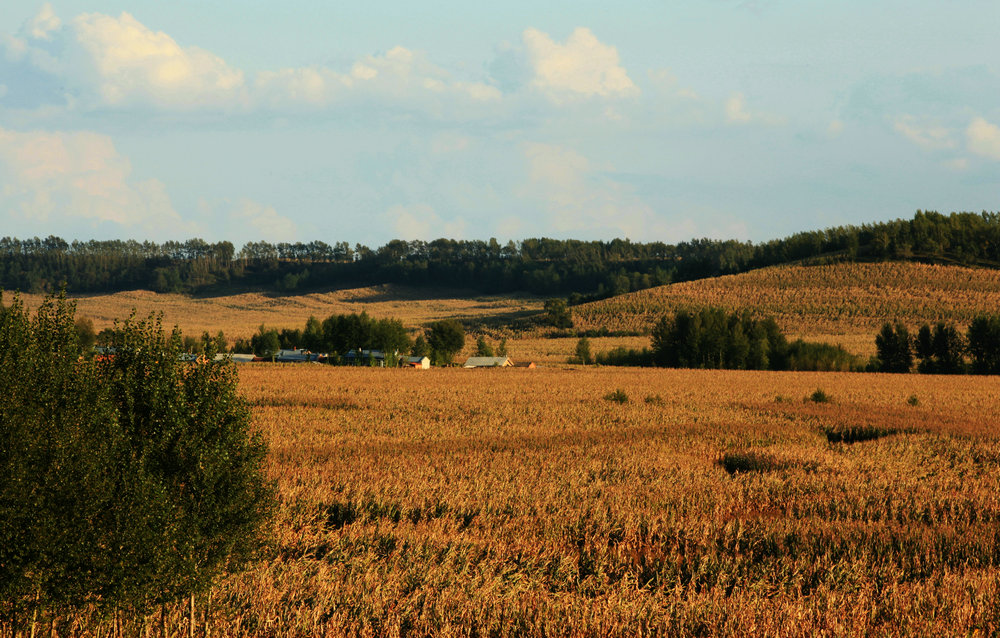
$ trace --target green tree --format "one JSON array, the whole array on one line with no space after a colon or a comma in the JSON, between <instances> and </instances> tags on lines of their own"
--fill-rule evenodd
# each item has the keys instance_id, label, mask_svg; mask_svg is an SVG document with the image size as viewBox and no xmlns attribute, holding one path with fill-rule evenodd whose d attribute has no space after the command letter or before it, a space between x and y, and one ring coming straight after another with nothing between
<instances>
[{"instance_id":1,"label":"green tree","mask_svg":"<svg viewBox=\"0 0 1000 638\"><path fill-rule=\"evenodd\" d=\"M322 324L315 316L310 316L306 323L304 331L302 333L302 347L314 352L318 352L323 350L323 331Z\"/></svg>"},{"instance_id":2,"label":"green tree","mask_svg":"<svg viewBox=\"0 0 1000 638\"><path fill-rule=\"evenodd\" d=\"M914 342L914 347L917 357L921 359L917 370L923 373L946 374L958 374L964 372L965 368L964 355L966 348L965 339L953 324L938 322L931 331L930 325L925 324L919 329L918 334Z\"/></svg>"},{"instance_id":3,"label":"green tree","mask_svg":"<svg viewBox=\"0 0 1000 638\"><path fill-rule=\"evenodd\" d=\"M430 349L423 335L419 334L413 342L413 346L411 350L411 356L420 357L428 356L430 353Z\"/></svg>"},{"instance_id":4,"label":"green tree","mask_svg":"<svg viewBox=\"0 0 1000 638\"><path fill-rule=\"evenodd\" d=\"M77 334L78 343L82 351L86 354L96 344L97 334L94 328L92 320L86 317L76 317L75 323L75 327Z\"/></svg>"},{"instance_id":5,"label":"green tree","mask_svg":"<svg viewBox=\"0 0 1000 638\"><path fill-rule=\"evenodd\" d=\"M251 337L251 346L254 353L258 356L267 358L276 356L281 349L280 336L276 329L267 329L263 324L258 328L258 332Z\"/></svg>"},{"instance_id":6,"label":"green tree","mask_svg":"<svg viewBox=\"0 0 1000 638\"><path fill-rule=\"evenodd\" d=\"M552 298L544 302L544 308L546 315L546 323L560 329L567 329L573 326L572 314L565 299L557 298Z\"/></svg>"},{"instance_id":7,"label":"green tree","mask_svg":"<svg viewBox=\"0 0 1000 638\"><path fill-rule=\"evenodd\" d=\"M575 349L576 357L582 364L587 365L591 363L592 359L589 339L586 337L581 337L578 341Z\"/></svg>"},{"instance_id":8,"label":"green tree","mask_svg":"<svg viewBox=\"0 0 1000 638\"><path fill-rule=\"evenodd\" d=\"M993 315L991 316L978 316L974 318L970 325L967 333L968 349L972 362L972 371L978 374L1000 374L1000 316Z\"/></svg>"},{"instance_id":9,"label":"green tree","mask_svg":"<svg viewBox=\"0 0 1000 638\"><path fill-rule=\"evenodd\" d=\"M880 371L898 373L909 372L913 365L913 355L909 333L905 326L901 322L895 324L885 323L876 338L877 357L880 363L879 367Z\"/></svg>"},{"instance_id":10,"label":"green tree","mask_svg":"<svg viewBox=\"0 0 1000 638\"><path fill-rule=\"evenodd\" d=\"M476 346L476 356L487 357L495 357L493 348L488 344L484 336L480 335L477 339Z\"/></svg>"},{"instance_id":11,"label":"green tree","mask_svg":"<svg viewBox=\"0 0 1000 638\"><path fill-rule=\"evenodd\" d=\"M128 319L114 334L115 357L96 361L80 360L80 343L74 327L72 304L50 297L30 320L18 300L0 318L0 374L6 391L0 394L0 612L14 628L34 610L71 610L89 605L145 613L152 607L207 588L224 571L240 567L261 544L263 525L273 505L273 489L263 473L266 449L260 436L252 431L249 408L237 393L235 367L225 362L192 365L178 362L183 341L178 331L166 336L158 321Z\"/></svg>"},{"instance_id":12,"label":"green tree","mask_svg":"<svg viewBox=\"0 0 1000 638\"><path fill-rule=\"evenodd\" d=\"M502 338L496 350L497 356L508 356L509 352L508 351L508 347L507 338Z\"/></svg>"},{"instance_id":13,"label":"green tree","mask_svg":"<svg viewBox=\"0 0 1000 638\"><path fill-rule=\"evenodd\" d=\"M465 333L462 324L456 320L450 319L435 322L430 325L427 334L427 341L436 364L450 364L455 354L463 348L465 343Z\"/></svg>"}]
</instances>

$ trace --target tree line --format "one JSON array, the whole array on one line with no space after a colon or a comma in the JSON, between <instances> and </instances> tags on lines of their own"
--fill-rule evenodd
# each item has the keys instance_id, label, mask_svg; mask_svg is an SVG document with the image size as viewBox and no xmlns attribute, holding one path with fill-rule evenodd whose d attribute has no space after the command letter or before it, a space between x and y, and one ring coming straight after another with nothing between
<instances>
[{"instance_id":1,"label":"tree line","mask_svg":"<svg viewBox=\"0 0 1000 638\"><path fill-rule=\"evenodd\" d=\"M884 372L904 373L912 371L916 361L916 370L921 373L934 374L980 374L987 375L1000 374L1000 315L982 315L974 318L964 335L954 324L942 322L921 325L916 335L911 335L907 327L901 322L885 323L876 338L877 357L870 368Z\"/></svg>"},{"instance_id":2,"label":"tree line","mask_svg":"<svg viewBox=\"0 0 1000 638\"><path fill-rule=\"evenodd\" d=\"M309 317L303 329L284 328L280 330L262 325L249 340L237 340L231 351L235 353L252 353L261 357L273 357L282 349L303 349L328 355L328 362L335 364L348 363L347 354L352 351L357 354L350 360L356 364L363 363L360 352L377 350L386 355L386 365L395 365L398 359L405 356L428 356L435 365L448 365L465 345L465 329L458 320L441 320L429 324L426 329L411 340L410 332L400 320L392 318L374 318L363 312L347 314L333 314L321 321L315 317ZM211 339L207 334L202 339Z\"/></svg>"},{"instance_id":3,"label":"tree line","mask_svg":"<svg viewBox=\"0 0 1000 638\"><path fill-rule=\"evenodd\" d=\"M987 212L942 214L918 211L912 219L810 231L759 244L729 240L697 239L676 244L632 242L626 239L590 241L531 238L501 245L497 240L391 241L377 248L341 241L330 244L320 241L287 243L249 242L237 251L230 241L211 243L198 239L160 243L116 240L67 242L59 237L20 239L0 238L0 287L35 292L55 290L64 284L68 292L105 292L141 288L164 292L200 292L232 285L266 287L287 292L306 288L380 284L384 283L465 287L489 293L521 291L569 297L575 303L673 282L742 272L762 267L804 260L854 260L915 259L995 266L1000 263L1000 214Z\"/></svg>"},{"instance_id":4,"label":"tree line","mask_svg":"<svg viewBox=\"0 0 1000 638\"><path fill-rule=\"evenodd\" d=\"M593 357L594 363L610 365L653 366L679 368L774 370L849 371L863 369L865 364L860 358L835 345L797 340L790 343L773 318L756 319L749 312L729 313L719 308L706 307L695 311L683 309L660 318L652 329L650 347L639 350L620 347ZM585 337L578 342L576 360L582 363L591 362L589 342Z\"/></svg>"}]
</instances>

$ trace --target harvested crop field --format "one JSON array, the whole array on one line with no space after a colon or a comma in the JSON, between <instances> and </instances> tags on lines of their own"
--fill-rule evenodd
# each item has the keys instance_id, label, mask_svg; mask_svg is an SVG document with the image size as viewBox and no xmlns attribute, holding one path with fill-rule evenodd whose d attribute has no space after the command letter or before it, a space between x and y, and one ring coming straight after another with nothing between
<instances>
[{"instance_id":1,"label":"harvested crop field","mask_svg":"<svg viewBox=\"0 0 1000 638\"><path fill-rule=\"evenodd\" d=\"M456 370L417 371L262 365L241 368L241 384L271 445L270 470L281 494L273 548L250 571L223 584L214 594L206 619L219 635L596 636L677 635L990 635L1000 630L1000 462L998 378L626 369Z\"/></svg>"}]
</instances>

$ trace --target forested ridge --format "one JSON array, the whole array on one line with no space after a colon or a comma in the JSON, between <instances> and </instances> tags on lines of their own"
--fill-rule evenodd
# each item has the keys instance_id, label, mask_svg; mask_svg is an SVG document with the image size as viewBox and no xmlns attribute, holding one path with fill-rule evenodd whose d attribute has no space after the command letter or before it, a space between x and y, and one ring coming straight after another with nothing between
<instances>
[{"instance_id":1,"label":"forested ridge","mask_svg":"<svg viewBox=\"0 0 1000 638\"><path fill-rule=\"evenodd\" d=\"M31 292L50 291L64 286L71 293L148 289L160 292L208 293L234 286L261 287L284 291L383 284L464 287L487 293L525 292L574 296L576 300L593 299L674 282L743 272L757 268L793 262L908 259L1000 267L1000 213L942 213L918 211L913 218L805 232L758 244L733 240L697 239L672 245L661 242L639 243L628 240L590 241L532 238L503 245L496 241L438 239L430 242L393 240L375 249L359 244L319 241L289 243L249 242L238 251L231 242L208 243L200 239L159 243L122 240L68 242L60 238L0 239L0 287Z\"/></svg>"}]
</instances>

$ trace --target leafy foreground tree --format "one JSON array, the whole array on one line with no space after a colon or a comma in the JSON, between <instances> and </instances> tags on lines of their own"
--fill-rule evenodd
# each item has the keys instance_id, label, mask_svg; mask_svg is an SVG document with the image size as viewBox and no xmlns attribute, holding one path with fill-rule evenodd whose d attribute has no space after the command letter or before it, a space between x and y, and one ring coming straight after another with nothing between
<instances>
[{"instance_id":1,"label":"leafy foreground tree","mask_svg":"<svg viewBox=\"0 0 1000 638\"><path fill-rule=\"evenodd\" d=\"M62 298L48 298L32 319L17 299L0 313L0 374L5 390L0 397L0 621L16 633L34 613L69 613L89 609L101 614L121 610L139 616L158 606L206 589L224 572L237 569L262 545L264 525L273 506L273 488L263 473L266 448L260 436L252 431L249 408L237 394L235 369L225 361L195 365L178 363L182 340L180 333L165 334L159 321L128 319L114 334L115 357L92 361L84 360L73 320L74 308Z\"/></svg>"}]
</instances>

